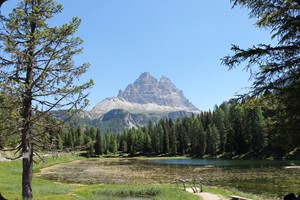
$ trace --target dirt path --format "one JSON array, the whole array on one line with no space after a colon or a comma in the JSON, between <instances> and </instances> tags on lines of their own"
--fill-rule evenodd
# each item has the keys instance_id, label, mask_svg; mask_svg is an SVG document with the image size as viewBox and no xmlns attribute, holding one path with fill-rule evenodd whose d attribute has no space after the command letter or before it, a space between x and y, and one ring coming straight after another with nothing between
<instances>
[{"instance_id":1,"label":"dirt path","mask_svg":"<svg viewBox=\"0 0 300 200\"><path fill-rule=\"evenodd\" d=\"M204 200L226 200L226 198L222 196L210 193L204 192L198 193L194 193L192 189L190 188L188 188L187 191L194 194L199 196Z\"/></svg>"}]
</instances>

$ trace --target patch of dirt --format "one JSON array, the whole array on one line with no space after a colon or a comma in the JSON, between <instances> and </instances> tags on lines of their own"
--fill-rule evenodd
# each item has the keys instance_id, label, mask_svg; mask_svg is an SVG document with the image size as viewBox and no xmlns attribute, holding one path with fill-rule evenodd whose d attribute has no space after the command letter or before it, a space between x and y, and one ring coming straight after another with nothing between
<instances>
[{"instance_id":1,"label":"patch of dirt","mask_svg":"<svg viewBox=\"0 0 300 200\"><path fill-rule=\"evenodd\" d=\"M190 193L192 193L196 195L201 197L202 200L226 200L226 198L220 195L218 195L210 193L204 192L198 193L194 193L192 189L190 188L189 188L186 190Z\"/></svg>"}]
</instances>

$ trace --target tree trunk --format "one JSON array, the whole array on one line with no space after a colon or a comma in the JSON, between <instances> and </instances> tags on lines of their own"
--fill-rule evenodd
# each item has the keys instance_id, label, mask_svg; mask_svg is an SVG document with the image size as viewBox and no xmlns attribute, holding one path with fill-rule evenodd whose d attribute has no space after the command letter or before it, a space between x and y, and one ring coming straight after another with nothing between
<instances>
[{"instance_id":1,"label":"tree trunk","mask_svg":"<svg viewBox=\"0 0 300 200\"><path fill-rule=\"evenodd\" d=\"M33 165L33 151L32 147L29 147L28 151L23 153L23 165L22 184L22 196L23 200L33 200L32 183Z\"/></svg>"},{"instance_id":2,"label":"tree trunk","mask_svg":"<svg viewBox=\"0 0 300 200\"><path fill-rule=\"evenodd\" d=\"M34 21L30 21L31 34L32 40L31 38L29 49L28 47L29 52L27 57L28 61L26 72L26 76L25 83L26 89L23 101L23 107L22 116L23 120L22 139L23 166L22 183L22 196L23 200L33 200L32 182L33 166L33 158L32 133L32 123L31 119L32 115L32 86L33 80L34 60L35 42L35 38L34 34L36 29L36 24ZM36 9L34 5L35 1L31 1L32 10Z\"/></svg>"},{"instance_id":3,"label":"tree trunk","mask_svg":"<svg viewBox=\"0 0 300 200\"><path fill-rule=\"evenodd\" d=\"M31 105L32 107L32 95L31 88L29 87L28 88L25 94L25 97L23 101L23 111L22 115L23 119L22 136L21 134L22 142L23 165L22 184L22 196L23 200L32 200L33 198L32 186L33 154L33 150L31 134L32 125L31 121L32 111ZM32 68L28 66L27 73L27 78L26 80L27 86L31 86L32 78Z\"/></svg>"}]
</instances>

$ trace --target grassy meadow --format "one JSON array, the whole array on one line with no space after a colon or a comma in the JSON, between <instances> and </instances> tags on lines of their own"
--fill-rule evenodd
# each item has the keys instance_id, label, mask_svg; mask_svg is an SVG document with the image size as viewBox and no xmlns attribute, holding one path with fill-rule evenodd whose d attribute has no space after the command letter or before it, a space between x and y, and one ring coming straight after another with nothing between
<instances>
[{"instance_id":1,"label":"grassy meadow","mask_svg":"<svg viewBox=\"0 0 300 200\"><path fill-rule=\"evenodd\" d=\"M185 199L190 200L199 199L199 197L184 191L182 184L176 185L176 179L184 179L187 183L187 187L191 187L194 178L204 178L203 187L204 191L223 195L224 197L228 197L232 195L244 196L256 200L271 200L282 199L283 195L289 192L297 192L300 181L294 177L299 177L300 169L289 170L276 168L258 169L234 169L211 166L194 166L184 165L180 166L168 165L161 165L149 163L149 158L91 158L87 159L70 153L71 154L61 154L56 158L46 157L47 161L45 163L41 161L34 165L34 175L33 182L34 198L40 200L66 199L69 200L78 199L129 200L180 200ZM22 164L20 160L11 162L0 162L0 191L4 197L10 200L14 200L21 199L21 184Z\"/></svg>"},{"instance_id":2,"label":"grassy meadow","mask_svg":"<svg viewBox=\"0 0 300 200\"><path fill-rule=\"evenodd\" d=\"M162 200L177 200L186 199L195 200L200 198L175 187L175 185L145 185L141 186L135 185L113 184L81 184L69 181L65 182L58 182L54 180L49 180L36 175L42 172L44 168L53 166L71 163L72 161L81 160L84 158L69 154L67 155L60 155L56 158L48 157L46 163L40 162L34 165L34 170L35 174L33 180L34 198L40 200L71 200L75 199L90 200L117 200L125 199L125 197L144 197L145 199ZM0 162L0 191L4 197L10 200L18 200L22 199L21 195L22 169L22 163L19 159L18 161L6 162ZM71 172L76 176L80 172L75 172Z\"/></svg>"}]
</instances>

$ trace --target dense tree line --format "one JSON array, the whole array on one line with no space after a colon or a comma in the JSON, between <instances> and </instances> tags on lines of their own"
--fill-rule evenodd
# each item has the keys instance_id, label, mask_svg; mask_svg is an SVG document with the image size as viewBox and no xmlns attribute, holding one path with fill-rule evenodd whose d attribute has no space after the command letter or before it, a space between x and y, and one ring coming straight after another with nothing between
<instances>
[{"instance_id":1,"label":"dense tree line","mask_svg":"<svg viewBox=\"0 0 300 200\"><path fill-rule=\"evenodd\" d=\"M263 115L263 109L259 106L252 107L245 104L229 103L222 103L220 106L216 106L213 112L203 112L196 116L179 118L174 122L168 119L161 119L156 125L150 121L148 126L136 129L134 128L127 130L118 135L119 150L127 153L134 154L138 153L149 154L184 155L189 155L201 157L205 155L213 157L224 154L231 155L240 155L252 152L259 152L267 147L271 145L266 122L268 117Z\"/></svg>"},{"instance_id":2,"label":"dense tree line","mask_svg":"<svg viewBox=\"0 0 300 200\"><path fill-rule=\"evenodd\" d=\"M297 140L288 135L284 131L280 133L276 128L276 121L281 111L277 109L276 103L267 100L263 97L249 100L243 103L233 101L229 103L225 102L220 105L215 107L213 111L207 111L191 117L178 118L175 122L170 119L162 119L156 124L150 121L148 125L144 127L126 129L120 133L114 133L109 130L103 131L99 128L94 127L74 126L54 126L54 128L48 130L50 137L44 139L46 143L58 150L86 150L88 156L98 156L108 154L112 154L123 153L133 155L189 155L199 157L207 156L212 157L222 156L231 158L235 156L248 158L255 157L259 157L263 158L272 156L281 157L299 147ZM18 138L5 139L0 136L0 147L8 146ZM58 123L51 118L53 124ZM288 126L281 129L289 129Z\"/></svg>"},{"instance_id":3,"label":"dense tree line","mask_svg":"<svg viewBox=\"0 0 300 200\"><path fill-rule=\"evenodd\" d=\"M211 157L215 157L221 155L230 157L243 155L256 156L281 156L298 147L297 141L286 137L285 133L279 134L274 130L274 116L279 115L272 102L267 103L261 99L248 100L247 103L225 102L220 105L215 107L213 111L202 112L198 115L190 117L179 118L175 121L168 119L161 119L156 125L150 120L148 125L145 127L127 129L120 133L113 133L109 130L103 132L100 128L76 126L57 126L48 130L50 137L45 139L48 144L59 150L86 150L88 156L98 156L111 153L116 155L118 152L127 153L132 155L139 154L158 155L162 154L167 155L190 155L200 157L206 155ZM7 146L15 139L6 140L0 137L0 147ZM286 140L290 142L281 142ZM51 123L58 123L54 121Z\"/></svg>"},{"instance_id":4,"label":"dense tree line","mask_svg":"<svg viewBox=\"0 0 300 200\"><path fill-rule=\"evenodd\" d=\"M285 138L284 131L281 135L274 131L274 116L278 115L276 108L271 102L266 102L263 98L249 100L245 103L229 102L225 102L220 105L215 107L213 111L201 112L200 114L189 117L179 118L175 121L168 119L161 119L156 125L150 120L148 125L144 127L134 128L127 129L120 133L113 133L109 130L102 132L100 128L90 127L73 126L57 130L52 130L53 138L57 138L54 142L58 149L63 149L68 148L71 150L77 149L86 150L88 156L96 156L121 153L133 155L189 155L199 157L207 156L212 157L242 157L246 158L257 157L261 158L274 156L275 157L281 157L299 146L296 140L289 138ZM288 139L289 143L281 142Z\"/></svg>"},{"instance_id":5,"label":"dense tree line","mask_svg":"<svg viewBox=\"0 0 300 200\"><path fill-rule=\"evenodd\" d=\"M273 156L280 157L300 146L294 138L286 138L285 133L279 134L274 130L274 116L278 115L277 111L270 102L265 103L264 98L248 100L246 103L241 103L233 102L229 103L225 102L218 106L212 111L205 112L191 117L179 118L174 122L168 119L162 119L157 124L153 124L150 120L148 127L134 128L126 130L117 137L120 151L132 154L141 153L146 154L189 155L201 157L205 155L213 157L220 155L229 157L245 155L249 157L258 157Z\"/></svg>"}]
</instances>

